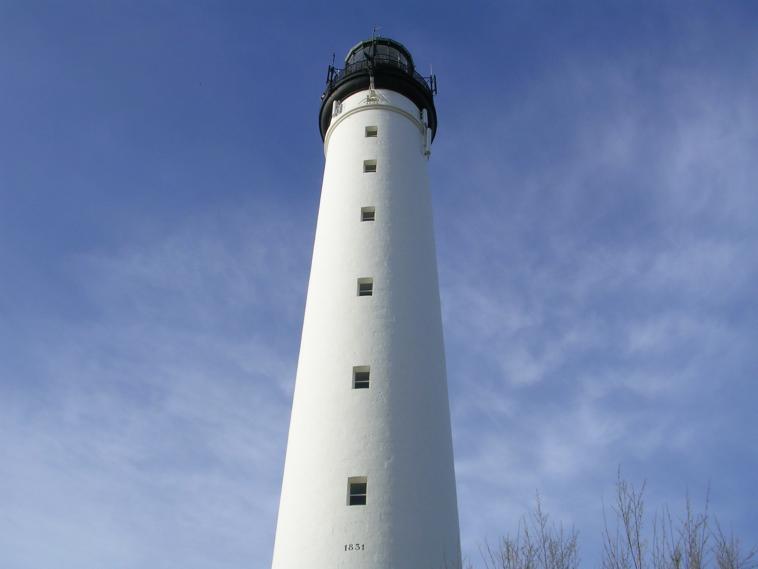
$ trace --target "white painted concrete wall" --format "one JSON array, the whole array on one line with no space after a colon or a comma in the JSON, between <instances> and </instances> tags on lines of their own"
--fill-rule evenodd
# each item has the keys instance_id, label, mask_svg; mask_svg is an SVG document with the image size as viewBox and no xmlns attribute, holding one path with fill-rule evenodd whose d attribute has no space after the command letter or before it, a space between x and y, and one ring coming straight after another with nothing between
<instances>
[{"instance_id":1,"label":"white painted concrete wall","mask_svg":"<svg viewBox=\"0 0 758 569\"><path fill-rule=\"evenodd\" d=\"M460 553L456 494L432 213L420 110L409 100L393 91L377 90L380 104L366 103L367 92L358 93L343 101L341 113L334 117L325 141L326 163L307 299L273 559L273 569L439 569L456 566ZM347 506L348 477L367 476L368 484L367 506ZM371 365L370 389L352 389L352 367ZM373 297L357 297L357 278L374 277ZM365 206L376 207L375 222L360 222L360 211ZM377 173L363 173L363 161L376 158ZM365 126L378 126L377 138L364 137ZM347 544L360 544L359 550L345 551Z\"/></svg>"}]
</instances>

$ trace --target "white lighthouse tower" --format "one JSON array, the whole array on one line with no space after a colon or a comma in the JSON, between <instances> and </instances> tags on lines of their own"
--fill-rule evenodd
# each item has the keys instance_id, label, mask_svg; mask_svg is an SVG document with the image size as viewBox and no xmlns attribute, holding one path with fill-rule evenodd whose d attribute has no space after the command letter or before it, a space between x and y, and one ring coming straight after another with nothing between
<instances>
[{"instance_id":1,"label":"white lighthouse tower","mask_svg":"<svg viewBox=\"0 0 758 569\"><path fill-rule=\"evenodd\" d=\"M425 78L417 73L410 52L401 44L388 38L375 38L357 44L347 55L343 69L330 68L319 116L326 160L297 374L273 558L273 569L453 569L460 561L459 529L439 293L427 164L437 124L433 95L436 90L434 77Z\"/></svg>"}]
</instances>

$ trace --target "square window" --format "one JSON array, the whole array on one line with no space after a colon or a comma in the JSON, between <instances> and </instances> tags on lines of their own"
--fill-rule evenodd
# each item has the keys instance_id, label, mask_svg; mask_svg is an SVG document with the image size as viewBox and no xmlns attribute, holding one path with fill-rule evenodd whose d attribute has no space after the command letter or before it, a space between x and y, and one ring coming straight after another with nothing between
<instances>
[{"instance_id":1,"label":"square window","mask_svg":"<svg viewBox=\"0 0 758 569\"><path fill-rule=\"evenodd\" d=\"M375 221L375 206L370 206L368 207L361 207L361 221Z\"/></svg>"},{"instance_id":2,"label":"square window","mask_svg":"<svg viewBox=\"0 0 758 569\"><path fill-rule=\"evenodd\" d=\"M358 287L357 292L358 296L373 296L373 278L358 278Z\"/></svg>"},{"instance_id":3,"label":"square window","mask_svg":"<svg viewBox=\"0 0 758 569\"><path fill-rule=\"evenodd\" d=\"M354 366L353 369L353 389L368 389L370 382L370 366Z\"/></svg>"},{"instance_id":4,"label":"square window","mask_svg":"<svg viewBox=\"0 0 758 569\"><path fill-rule=\"evenodd\" d=\"M364 173L375 173L377 170L377 161L375 160L364 160L363 165L363 169Z\"/></svg>"},{"instance_id":5,"label":"square window","mask_svg":"<svg viewBox=\"0 0 758 569\"><path fill-rule=\"evenodd\" d=\"M376 126L366 126L365 129L365 137L377 137L378 133L378 127Z\"/></svg>"},{"instance_id":6,"label":"square window","mask_svg":"<svg viewBox=\"0 0 758 569\"><path fill-rule=\"evenodd\" d=\"M348 506L366 505L367 501L367 477L350 477L348 480Z\"/></svg>"}]
</instances>

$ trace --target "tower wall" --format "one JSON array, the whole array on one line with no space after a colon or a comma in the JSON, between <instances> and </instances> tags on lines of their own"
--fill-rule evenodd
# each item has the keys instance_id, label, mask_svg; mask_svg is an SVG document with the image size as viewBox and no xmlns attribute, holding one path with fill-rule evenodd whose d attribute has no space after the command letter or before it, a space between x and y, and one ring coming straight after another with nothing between
<instances>
[{"instance_id":1,"label":"tower wall","mask_svg":"<svg viewBox=\"0 0 758 569\"><path fill-rule=\"evenodd\" d=\"M460 556L456 495L432 214L425 151L426 129L419 109L407 98L390 90L377 90L378 102L367 101L368 91L357 92L343 101L325 136L326 160L298 366L272 569L438 569L454 567ZM348 506L348 478L367 477L366 505ZM353 366L370 366L370 388L353 389ZM358 296L358 278L373 278L373 296ZM375 207L375 221L361 221L361 207ZM376 172L364 174L364 160L376 160ZM366 126L377 127L377 137L365 137Z\"/></svg>"}]
</instances>

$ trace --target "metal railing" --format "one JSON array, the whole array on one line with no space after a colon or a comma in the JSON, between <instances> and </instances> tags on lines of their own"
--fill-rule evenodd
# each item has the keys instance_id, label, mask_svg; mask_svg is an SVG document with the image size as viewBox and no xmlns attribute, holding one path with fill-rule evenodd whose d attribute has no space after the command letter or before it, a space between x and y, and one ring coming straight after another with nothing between
<instances>
[{"instance_id":1,"label":"metal railing","mask_svg":"<svg viewBox=\"0 0 758 569\"><path fill-rule=\"evenodd\" d=\"M436 95L437 91L436 80L435 76L424 77L413 69L409 69L409 65L393 57L377 54L371 60L366 59L349 64L344 68L340 69L330 65L328 69L326 87L322 99L327 97L334 88L336 84L345 78L353 74L369 71L373 66L373 70L385 67L393 67L402 71L410 76L426 90L431 95Z\"/></svg>"}]
</instances>

